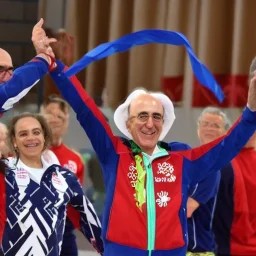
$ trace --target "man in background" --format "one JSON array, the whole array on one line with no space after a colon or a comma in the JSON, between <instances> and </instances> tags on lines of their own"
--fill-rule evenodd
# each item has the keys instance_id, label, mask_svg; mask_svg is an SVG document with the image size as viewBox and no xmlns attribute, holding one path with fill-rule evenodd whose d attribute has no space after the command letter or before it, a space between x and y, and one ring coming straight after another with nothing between
<instances>
[{"instance_id":1,"label":"man in background","mask_svg":"<svg viewBox=\"0 0 256 256\"><path fill-rule=\"evenodd\" d=\"M214 235L212 229L212 222L215 206L216 199L220 177L220 173L214 173L209 176L190 190L190 196L187 203L188 231L189 240L187 256L200 255L200 254L209 256L214 255L215 244ZM206 144L224 135L230 127L230 122L225 114L217 108L211 107L207 107L201 113L198 120L198 137L201 145Z\"/></svg>"}]
</instances>

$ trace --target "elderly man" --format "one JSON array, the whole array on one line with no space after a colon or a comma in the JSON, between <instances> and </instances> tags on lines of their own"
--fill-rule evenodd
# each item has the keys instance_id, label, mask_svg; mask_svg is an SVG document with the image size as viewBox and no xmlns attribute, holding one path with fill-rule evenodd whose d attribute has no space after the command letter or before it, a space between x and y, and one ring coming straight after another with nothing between
<instances>
[{"instance_id":1,"label":"elderly man","mask_svg":"<svg viewBox=\"0 0 256 256\"><path fill-rule=\"evenodd\" d=\"M187 246L186 207L188 195L188 188L194 186L212 173L217 171L235 157L254 132L256 128L256 81L256 75L251 81L248 99L248 106L244 111L240 121L226 136L195 149L177 152L172 151L172 144L161 142L170 129L175 118L173 105L168 97L160 93L150 93L144 90L137 90L130 94L125 103L117 108L114 118L117 126L128 139L121 138L114 136L103 116L91 98L87 95L79 81L74 77L68 79L63 72L65 66L57 61L57 70L50 73L64 97L69 103L77 114L77 118L89 137L101 163L107 195L103 222L103 237L105 244L104 256L149 255L156 256L160 255L177 256L185 255Z\"/></svg>"},{"instance_id":2,"label":"elderly man","mask_svg":"<svg viewBox=\"0 0 256 256\"><path fill-rule=\"evenodd\" d=\"M189 189L190 196L187 203L188 231L188 235L189 239L187 256L200 255L205 255L209 256L214 255L215 243L214 235L212 229L212 222L216 200L220 177L220 173L217 172L210 175L202 181L197 184L196 186ZM214 107L207 107L201 113L198 120L198 135L201 146L202 145L206 144L224 135L230 127L230 122L225 113Z\"/></svg>"},{"instance_id":3,"label":"elderly man","mask_svg":"<svg viewBox=\"0 0 256 256\"><path fill-rule=\"evenodd\" d=\"M43 47L41 49L40 42L36 44L38 55L29 62L13 71L13 65L11 56L8 52L1 48L0 49L0 114L10 109L17 102L28 93L28 92L48 71L53 69L55 65L54 55L51 48L49 44L56 41L55 39L45 37L44 29L42 29L43 21L42 19L33 27L33 34L38 36L37 37L43 38L41 44L43 43ZM49 45L46 48L45 45Z\"/></svg>"},{"instance_id":4,"label":"elderly man","mask_svg":"<svg viewBox=\"0 0 256 256\"><path fill-rule=\"evenodd\" d=\"M217 246L216 251L217 256L242 256L256 255L256 206L255 202L256 194L256 174L255 170L256 162L256 133L253 135L245 146L235 158L226 167L221 169L221 177L213 223L213 229ZM256 68L256 56L251 63L249 74L250 79L254 79Z\"/></svg>"},{"instance_id":5,"label":"elderly man","mask_svg":"<svg viewBox=\"0 0 256 256\"><path fill-rule=\"evenodd\" d=\"M129 95L124 104L120 105L115 112L114 118L117 126L128 139L116 137L112 132L106 120L94 102L86 93L76 77L68 78L64 72L65 66L57 60L57 68L50 73L62 94L77 114L77 118L87 134L101 163L106 191L106 201L103 219L104 256L182 256L186 255L188 237L187 232L186 205L188 197L188 189L204 179L209 175L216 172L234 158L256 130L256 75L251 81L248 97L248 106L244 111L240 120L226 136L195 149L182 151L173 151L184 147L177 143L166 143L162 141L171 128L175 118L173 104L167 96L161 93L151 93L144 90L136 90Z\"/></svg>"}]
</instances>

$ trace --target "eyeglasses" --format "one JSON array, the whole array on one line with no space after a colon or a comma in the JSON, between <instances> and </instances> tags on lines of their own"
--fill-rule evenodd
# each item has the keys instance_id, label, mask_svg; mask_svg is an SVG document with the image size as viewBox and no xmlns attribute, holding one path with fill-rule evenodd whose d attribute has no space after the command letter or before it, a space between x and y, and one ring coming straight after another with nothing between
<instances>
[{"instance_id":1,"label":"eyeglasses","mask_svg":"<svg viewBox=\"0 0 256 256\"><path fill-rule=\"evenodd\" d=\"M212 122L201 120L199 123L200 126L204 127L208 127L209 126L217 129L221 129L222 128L219 124Z\"/></svg>"},{"instance_id":2,"label":"eyeglasses","mask_svg":"<svg viewBox=\"0 0 256 256\"><path fill-rule=\"evenodd\" d=\"M0 72L9 72L14 70L14 68L12 67L4 66L0 66Z\"/></svg>"},{"instance_id":3,"label":"eyeglasses","mask_svg":"<svg viewBox=\"0 0 256 256\"><path fill-rule=\"evenodd\" d=\"M163 121L163 117L162 115L158 113L154 113L150 114L146 112L142 112L140 113L136 116L131 116L129 119L137 118L140 122L147 122L150 116L151 118L152 116L153 121L155 122L159 122Z\"/></svg>"}]
</instances>

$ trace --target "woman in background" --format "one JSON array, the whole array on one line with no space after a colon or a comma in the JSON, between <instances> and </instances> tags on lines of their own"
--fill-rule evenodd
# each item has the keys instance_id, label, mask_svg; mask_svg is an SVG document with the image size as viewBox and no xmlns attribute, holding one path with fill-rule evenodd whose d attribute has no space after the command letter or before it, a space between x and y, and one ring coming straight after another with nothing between
<instances>
[{"instance_id":1,"label":"woman in background","mask_svg":"<svg viewBox=\"0 0 256 256\"><path fill-rule=\"evenodd\" d=\"M82 160L78 153L77 153L70 148L63 142L63 138L67 131L69 123L70 115L70 108L67 102L61 98L57 95L50 95L43 103L41 107L41 113L45 118L51 131L52 135L52 141L50 150L52 154L54 154L57 159L58 163L63 167L71 171L75 174L79 181L81 185L83 185L84 169L84 165ZM79 221L80 217L80 213L70 206L69 206L67 211L67 215L64 235L63 236L63 243L61 252L61 256L78 256L78 248L76 240L75 229L80 227ZM96 207L95 209L97 214L98 214Z\"/></svg>"}]
</instances>

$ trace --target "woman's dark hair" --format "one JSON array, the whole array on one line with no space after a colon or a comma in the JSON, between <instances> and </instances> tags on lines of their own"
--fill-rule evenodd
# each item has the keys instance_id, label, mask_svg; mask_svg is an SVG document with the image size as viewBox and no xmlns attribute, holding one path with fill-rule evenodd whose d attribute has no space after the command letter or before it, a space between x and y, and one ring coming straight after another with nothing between
<instances>
[{"instance_id":1,"label":"woman's dark hair","mask_svg":"<svg viewBox=\"0 0 256 256\"><path fill-rule=\"evenodd\" d=\"M42 115L33 113L26 112L13 117L10 121L8 127L8 140L10 148L10 149L17 159L19 158L19 154L18 150L14 148L13 141L13 140L15 137L15 131L16 125L18 121L24 118L30 117L36 119L40 124L41 125L45 141L44 148L45 149L49 147L52 141L52 134L50 129L45 119Z\"/></svg>"},{"instance_id":2,"label":"woman's dark hair","mask_svg":"<svg viewBox=\"0 0 256 256\"><path fill-rule=\"evenodd\" d=\"M4 159L0 159L0 173L5 173L8 167L4 161L2 160Z\"/></svg>"}]
</instances>

